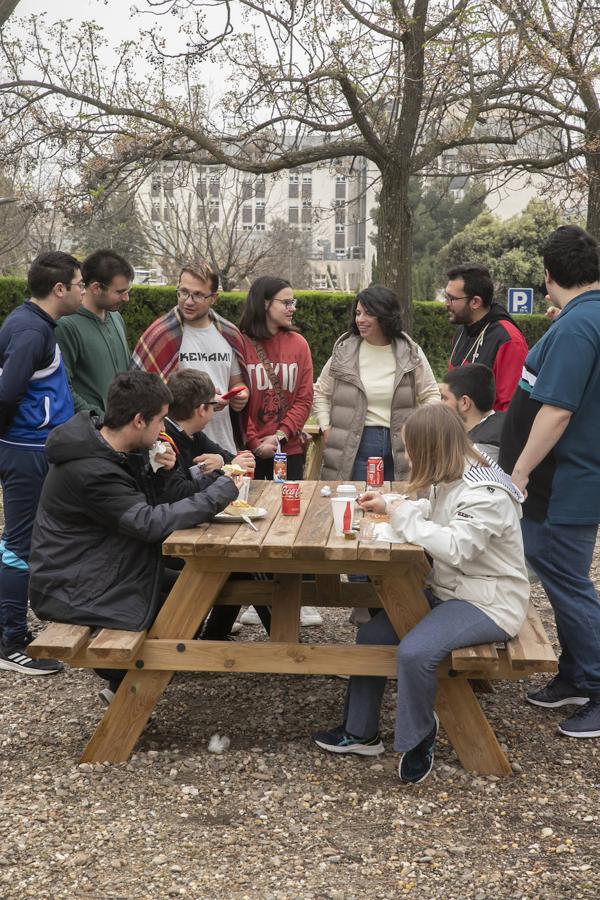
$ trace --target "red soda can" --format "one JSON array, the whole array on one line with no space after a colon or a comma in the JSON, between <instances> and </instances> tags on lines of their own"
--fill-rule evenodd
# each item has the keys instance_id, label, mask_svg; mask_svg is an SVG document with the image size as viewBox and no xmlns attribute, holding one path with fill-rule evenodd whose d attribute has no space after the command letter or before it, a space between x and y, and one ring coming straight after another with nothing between
<instances>
[{"instance_id":1,"label":"red soda can","mask_svg":"<svg viewBox=\"0 0 600 900\"><path fill-rule=\"evenodd\" d=\"M282 485L282 505L281 510L283 515L290 516L295 516L300 514L301 492L300 482L286 481Z\"/></svg>"},{"instance_id":2,"label":"red soda can","mask_svg":"<svg viewBox=\"0 0 600 900\"><path fill-rule=\"evenodd\" d=\"M382 486L384 482L384 462L382 457L369 457L367 461L367 476L366 481L367 485L373 487L378 486Z\"/></svg>"}]
</instances>

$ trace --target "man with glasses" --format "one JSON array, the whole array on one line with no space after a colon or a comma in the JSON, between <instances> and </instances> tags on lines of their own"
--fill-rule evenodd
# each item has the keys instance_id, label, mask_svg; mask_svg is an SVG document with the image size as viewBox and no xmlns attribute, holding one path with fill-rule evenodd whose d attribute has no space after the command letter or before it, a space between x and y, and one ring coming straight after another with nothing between
<instances>
[{"instance_id":1,"label":"man with glasses","mask_svg":"<svg viewBox=\"0 0 600 900\"><path fill-rule=\"evenodd\" d=\"M132 367L160 374L164 380L178 369L196 369L207 373L215 386L219 403L214 416L205 429L205 435L234 455L244 443L243 432L238 414L248 404L249 392L246 387L226 402L219 398L236 386L245 384L246 372L241 335L236 326L216 313L213 308L218 296L218 276L206 262L184 266L180 274L177 291L178 305L151 324L138 341L132 357Z\"/></svg>"},{"instance_id":2,"label":"man with glasses","mask_svg":"<svg viewBox=\"0 0 600 900\"><path fill-rule=\"evenodd\" d=\"M30 298L7 316L0 330L0 480L2 484L5 526L0 545L0 669L28 675L50 675L63 668L56 660L34 660L27 655L27 647L32 637L27 627L27 608L31 535L42 486L48 469L45 451L46 440L52 429L70 419L74 410L65 369L55 335L56 322L62 317L76 313L80 306L85 288L78 260L62 251L40 254L33 262L27 276Z\"/></svg>"},{"instance_id":3,"label":"man with glasses","mask_svg":"<svg viewBox=\"0 0 600 900\"><path fill-rule=\"evenodd\" d=\"M133 268L125 258L110 249L102 249L94 252L85 259L82 266L82 276L86 286L83 302L76 315L61 320L57 328L56 335L67 371L76 412L86 410L104 416L108 388L115 376L128 370L131 355L127 342L124 323L120 313L121 306L129 300L130 285L134 276Z\"/></svg>"},{"instance_id":4,"label":"man with glasses","mask_svg":"<svg viewBox=\"0 0 600 900\"><path fill-rule=\"evenodd\" d=\"M493 408L497 411L506 411L517 386L528 349L526 341L521 331L503 306L493 300L494 287L489 270L484 266L472 262L455 266L447 272L448 281L444 296L450 324L458 325L448 366L449 370L461 366L474 363L482 364L492 369L496 385L496 394Z\"/></svg>"}]
</instances>

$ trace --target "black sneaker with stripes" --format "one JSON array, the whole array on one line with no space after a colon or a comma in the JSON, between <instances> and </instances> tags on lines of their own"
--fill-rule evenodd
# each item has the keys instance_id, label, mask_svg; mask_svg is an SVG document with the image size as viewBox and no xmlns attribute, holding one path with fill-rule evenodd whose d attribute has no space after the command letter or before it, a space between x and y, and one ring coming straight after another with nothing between
<instances>
[{"instance_id":1,"label":"black sneaker with stripes","mask_svg":"<svg viewBox=\"0 0 600 900\"><path fill-rule=\"evenodd\" d=\"M62 671L63 665L58 660L52 659L33 659L27 653L27 644L6 648L0 644L0 670L12 671L26 675L51 675Z\"/></svg>"}]
</instances>

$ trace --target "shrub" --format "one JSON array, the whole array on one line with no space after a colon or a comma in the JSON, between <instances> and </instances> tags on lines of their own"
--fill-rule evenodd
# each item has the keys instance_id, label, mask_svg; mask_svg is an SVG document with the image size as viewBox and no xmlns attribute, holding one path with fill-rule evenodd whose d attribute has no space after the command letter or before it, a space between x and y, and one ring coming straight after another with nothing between
<instances>
[{"instance_id":1,"label":"shrub","mask_svg":"<svg viewBox=\"0 0 600 900\"><path fill-rule=\"evenodd\" d=\"M350 307L354 297L352 293L309 291L294 291L298 302L295 323L310 345L316 378L330 354L334 340L348 328ZM422 347L437 377L441 378L446 370L454 330L448 321L444 305L436 302L415 301L414 306L414 324L413 337ZM132 348L140 335L151 322L174 306L176 302L175 288L171 286L155 286L133 285L129 302L122 308L129 342ZM25 279L6 277L0 279L0 320L4 317L27 296ZM545 317L537 315L522 315L515 317L530 347L540 338L550 323ZM244 292L223 292L216 305L217 312L237 324L245 296Z\"/></svg>"}]
</instances>

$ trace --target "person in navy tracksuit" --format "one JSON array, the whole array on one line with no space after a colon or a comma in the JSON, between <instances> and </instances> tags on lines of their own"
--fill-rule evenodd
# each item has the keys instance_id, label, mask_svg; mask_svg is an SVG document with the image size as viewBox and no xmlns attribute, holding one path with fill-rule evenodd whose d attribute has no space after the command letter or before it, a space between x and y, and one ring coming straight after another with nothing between
<instances>
[{"instance_id":1,"label":"person in navy tracksuit","mask_svg":"<svg viewBox=\"0 0 600 900\"><path fill-rule=\"evenodd\" d=\"M0 669L35 675L51 674L61 669L60 663L53 660L34 660L25 652L32 635L27 630L28 562L32 530L42 486L48 467L45 454L45 443L51 429L73 417L74 409L65 369L54 333L57 320L62 316L76 312L80 305L85 288L81 278L80 264L72 255L55 251L41 254L33 262L28 273L28 289L31 297L8 315L0 329L0 478L3 494L5 527L0 544Z\"/></svg>"}]
</instances>

